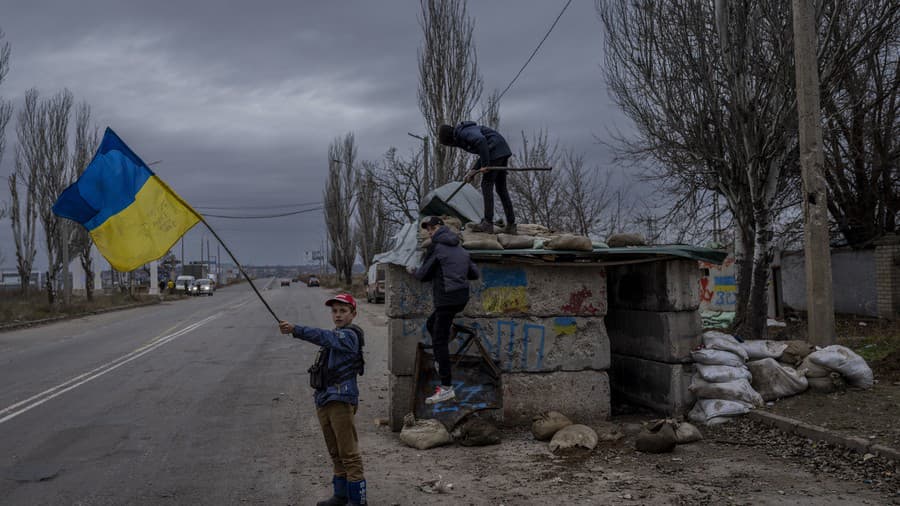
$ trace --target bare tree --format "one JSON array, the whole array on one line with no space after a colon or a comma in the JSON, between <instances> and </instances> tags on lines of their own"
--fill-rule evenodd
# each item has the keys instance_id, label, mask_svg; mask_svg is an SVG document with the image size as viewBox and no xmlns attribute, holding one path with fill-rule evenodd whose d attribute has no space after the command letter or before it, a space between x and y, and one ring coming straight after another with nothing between
<instances>
[{"instance_id":1,"label":"bare tree","mask_svg":"<svg viewBox=\"0 0 900 506\"><path fill-rule=\"evenodd\" d=\"M639 128L636 139L619 138L621 154L638 159L658 162L657 179L669 188L683 206L695 199L691 192L699 188L722 194L739 227L736 267L738 271L737 332L747 337L765 337L766 304L765 291L773 230L773 211L781 193L787 191L787 177L796 172L796 116L792 60L788 55L792 42L789 4L775 0L728 2L720 0L648 0L631 3L610 2L597 5L606 34L606 75L614 99Z\"/></svg>"},{"instance_id":2,"label":"bare tree","mask_svg":"<svg viewBox=\"0 0 900 506\"><path fill-rule=\"evenodd\" d=\"M90 107L86 102L82 102L77 108L75 118L75 126L74 147L72 155L72 173L77 177L81 176L91 160L92 155L99 145L100 137L99 129L90 125L91 111ZM93 300L94 282L94 270L92 252L93 243L89 233L83 226L72 224L71 244L75 254L79 257L82 268L85 274L85 293L88 301Z\"/></svg>"},{"instance_id":3,"label":"bare tree","mask_svg":"<svg viewBox=\"0 0 900 506\"><path fill-rule=\"evenodd\" d=\"M69 248L71 243L69 232L74 227L68 227L63 218L56 216L52 211L52 207L59 195L72 180L72 175L68 149L68 128L74 96L67 89L41 102L39 112L43 117L44 130L39 142L39 148L43 153L44 164L38 174L37 184L38 214L43 226L48 265L47 291L50 305L55 302L59 274L63 267L64 248Z\"/></svg>"},{"instance_id":4,"label":"bare tree","mask_svg":"<svg viewBox=\"0 0 900 506\"><path fill-rule=\"evenodd\" d=\"M560 230L565 226L562 220L563 208L563 199L559 171L535 171L518 173L515 178L509 178L510 191L516 215L521 222L541 224L551 229ZM549 140L549 134L545 129L533 134L530 139L522 132L522 149L512 160L513 165L526 167L531 166L557 166L561 158L559 152L558 142Z\"/></svg>"},{"instance_id":5,"label":"bare tree","mask_svg":"<svg viewBox=\"0 0 900 506\"><path fill-rule=\"evenodd\" d=\"M584 155L575 153L572 149L567 149L563 157L563 184L562 192L565 204L564 221L564 230L573 231L585 236L597 235L601 226L601 220L611 201L610 192L610 176L608 172L601 175L599 167L589 169L584 167Z\"/></svg>"},{"instance_id":6,"label":"bare tree","mask_svg":"<svg viewBox=\"0 0 900 506\"><path fill-rule=\"evenodd\" d=\"M0 97L0 162L2 162L6 146L6 128L12 115L12 107L11 102ZM9 69L9 60L11 52L10 47L8 42L2 42L0 45L0 85L4 81ZM8 213L8 209L6 205L0 206L0 220L4 219ZM0 265L5 259L2 250L0 250ZM4 33L0 29L0 41L4 40Z\"/></svg>"},{"instance_id":7,"label":"bare tree","mask_svg":"<svg viewBox=\"0 0 900 506\"><path fill-rule=\"evenodd\" d=\"M420 0L420 22L423 32L423 44L418 53L419 71L418 101L431 139L437 139L437 130L441 124L453 124L468 117L481 96L483 84L478 72L476 53L472 39L474 21L468 16L465 0ZM437 187L451 180L459 180L466 170L464 154L459 150L448 148L432 141L431 169L433 173L424 178Z\"/></svg>"},{"instance_id":8,"label":"bare tree","mask_svg":"<svg viewBox=\"0 0 900 506\"><path fill-rule=\"evenodd\" d=\"M343 281L348 285L352 283L352 271L356 255L355 239L351 222L356 206L355 192L353 186L356 181L355 159L358 154L353 133L348 133L342 138L338 138L330 144L328 151L329 172L323 197L328 238L330 244L329 261Z\"/></svg>"},{"instance_id":9,"label":"bare tree","mask_svg":"<svg viewBox=\"0 0 900 506\"><path fill-rule=\"evenodd\" d=\"M827 92L821 94L823 111L826 121L823 135L825 146L825 174L829 192L828 205L836 229L850 246L864 246L882 234L897 231L897 218L900 211L900 169L897 162L900 158L900 77L898 73L900 42L900 6L895 0L874 0L866 2L824 2L821 24L832 34L833 45L823 51L836 55L825 61L838 60L826 68L838 66L841 72L832 71L824 85ZM856 63L839 65L842 60Z\"/></svg>"},{"instance_id":10,"label":"bare tree","mask_svg":"<svg viewBox=\"0 0 900 506\"><path fill-rule=\"evenodd\" d=\"M357 187L356 240L360 257L366 271L370 266L375 254L385 251L389 237L389 228L387 222L387 209L375 178L377 168L376 164L365 159L361 164L361 169L357 177L356 189Z\"/></svg>"},{"instance_id":11,"label":"bare tree","mask_svg":"<svg viewBox=\"0 0 900 506\"><path fill-rule=\"evenodd\" d=\"M391 147L386 153L381 168L375 172L374 176L386 209L385 215L387 224L391 227L395 228L417 221L420 203L429 190L424 184L420 169L421 159L416 152L407 160L398 155L396 148Z\"/></svg>"},{"instance_id":12,"label":"bare tree","mask_svg":"<svg viewBox=\"0 0 900 506\"><path fill-rule=\"evenodd\" d=\"M20 279L22 294L27 294L30 286L30 276L36 253L35 240L39 202L38 193L38 180L40 171L44 165L45 154L41 148L41 138L46 127L44 118L40 110L39 96L35 88L26 92L24 105L17 118L17 142L15 150L15 168L8 180L11 198L10 205L10 216L16 253L17 269ZM24 198L20 198L19 193L20 188L24 191Z\"/></svg>"}]
</instances>

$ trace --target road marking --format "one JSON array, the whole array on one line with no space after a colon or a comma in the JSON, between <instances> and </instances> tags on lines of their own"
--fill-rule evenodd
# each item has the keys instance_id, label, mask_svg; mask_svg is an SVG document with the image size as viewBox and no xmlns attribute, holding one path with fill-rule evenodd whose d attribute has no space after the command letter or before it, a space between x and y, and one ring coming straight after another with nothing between
<instances>
[{"instance_id":1,"label":"road marking","mask_svg":"<svg viewBox=\"0 0 900 506\"><path fill-rule=\"evenodd\" d=\"M54 398L97 378L126 364L181 336L186 334L223 315L225 313L218 313L190 325L179 331L153 340L137 349L67 381L0 410L0 415L7 414L0 419L0 425Z\"/></svg>"}]
</instances>

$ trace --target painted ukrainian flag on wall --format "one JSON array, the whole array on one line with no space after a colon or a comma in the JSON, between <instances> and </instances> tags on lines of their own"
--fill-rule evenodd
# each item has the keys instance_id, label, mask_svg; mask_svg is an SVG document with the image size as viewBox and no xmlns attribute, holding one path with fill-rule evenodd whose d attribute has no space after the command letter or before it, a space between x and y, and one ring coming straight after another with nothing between
<instances>
[{"instance_id":1,"label":"painted ukrainian flag on wall","mask_svg":"<svg viewBox=\"0 0 900 506\"><path fill-rule=\"evenodd\" d=\"M54 214L81 223L89 232L98 249L116 270L123 272L131 271L166 254L179 238L201 219L199 215L148 168L148 166L108 127L96 154L80 178L61 193L53 207Z\"/></svg>"}]
</instances>

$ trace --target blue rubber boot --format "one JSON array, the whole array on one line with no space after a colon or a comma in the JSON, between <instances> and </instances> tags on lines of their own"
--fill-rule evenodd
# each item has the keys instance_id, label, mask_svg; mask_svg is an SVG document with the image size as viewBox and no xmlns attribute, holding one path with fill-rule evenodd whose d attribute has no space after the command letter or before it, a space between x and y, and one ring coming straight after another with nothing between
<instances>
[{"instance_id":1,"label":"blue rubber boot","mask_svg":"<svg viewBox=\"0 0 900 506\"><path fill-rule=\"evenodd\" d=\"M366 494L366 480L362 480L355 482L349 482L348 486L349 498L348 505L356 506L357 505L367 505Z\"/></svg>"},{"instance_id":2,"label":"blue rubber boot","mask_svg":"<svg viewBox=\"0 0 900 506\"><path fill-rule=\"evenodd\" d=\"M348 504L348 480L344 477L334 476L332 481L333 485L333 496L325 500L317 502L317 506L343 506Z\"/></svg>"}]
</instances>

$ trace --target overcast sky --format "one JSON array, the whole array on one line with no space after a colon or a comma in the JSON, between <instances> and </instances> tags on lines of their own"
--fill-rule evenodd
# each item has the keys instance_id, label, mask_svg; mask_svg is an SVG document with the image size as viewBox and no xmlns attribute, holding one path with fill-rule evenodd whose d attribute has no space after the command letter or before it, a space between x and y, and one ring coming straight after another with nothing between
<instances>
[{"instance_id":1,"label":"overcast sky","mask_svg":"<svg viewBox=\"0 0 900 506\"><path fill-rule=\"evenodd\" d=\"M422 40L417 0L351 1L189 1L7 0L0 11L0 25L12 50L10 69L0 94L20 108L26 90L35 86L45 97L65 88L90 105L98 128L111 127L147 162L162 160L151 168L191 204L208 214L266 214L262 207L321 202L326 173L328 143L351 131L355 133L361 159L379 160L392 145L405 155L420 143L406 134L426 131L417 104L417 53ZM586 166L609 169L607 149L595 141L610 129L628 128L608 97L601 70L602 34L592 0L574 0L533 60L500 102L501 128L516 153L521 147L520 133L546 129L563 144L585 154ZM474 41L485 92L506 87L552 24L567 0L496 0L468 3L475 24ZM318 212L266 220L208 219L243 264L300 264L306 251L319 249L325 237L323 214ZM0 168L0 202L9 200L5 180L12 169L15 117L7 129L7 149ZM210 234L199 224L184 239L186 261L199 258L201 238ZM8 268L16 262L8 218L0 223L0 248ZM37 267L47 266L40 243Z\"/></svg>"}]
</instances>

